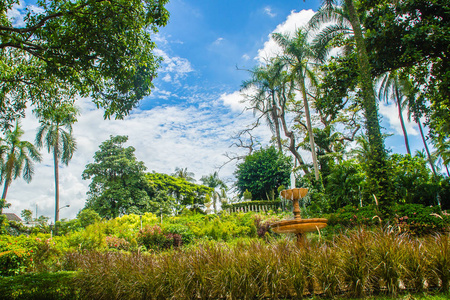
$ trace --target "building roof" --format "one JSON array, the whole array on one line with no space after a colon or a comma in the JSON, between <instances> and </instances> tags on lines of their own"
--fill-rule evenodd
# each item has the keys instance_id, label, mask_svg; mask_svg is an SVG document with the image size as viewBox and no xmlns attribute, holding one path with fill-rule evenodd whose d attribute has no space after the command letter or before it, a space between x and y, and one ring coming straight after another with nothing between
<instances>
[{"instance_id":1,"label":"building roof","mask_svg":"<svg viewBox=\"0 0 450 300\"><path fill-rule=\"evenodd\" d=\"M2 213L2 215L5 215L7 217L8 221L12 221L21 222L23 221L14 213Z\"/></svg>"}]
</instances>

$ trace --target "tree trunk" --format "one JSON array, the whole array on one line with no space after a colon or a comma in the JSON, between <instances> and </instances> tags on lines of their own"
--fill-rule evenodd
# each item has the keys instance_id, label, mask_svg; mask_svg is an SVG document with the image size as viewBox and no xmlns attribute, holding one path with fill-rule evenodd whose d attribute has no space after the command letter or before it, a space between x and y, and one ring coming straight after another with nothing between
<instances>
[{"instance_id":1,"label":"tree trunk","mask_svg":"<svg viewBox=\"0 0 450 300\"><path fill-rule=\"evenodd\" d=\"M281 138L279 122L278 117L278 109L276 104L275 99L274 91L272 91L272 117L274 122L276 137L277 141L277 145L280 152L282 151Z\"/></svg>"},{"instance_id":2,"label":"tree trunk","mask_svg":"<svg viewBox=\"0 0 450 300\"><path fill-rule=\"evenodd\" d=\"M308 132L310 140L310 144L311 150L314 169L315 175L315 179L318 180L320 179L319 173L318 164L316 155L314 137L310 118L310 114L307 96L306 91L303 74L300 74L299 82L302 93L303 100L304 104L305 112L307 123Z\"/></svg>"},{"instance_id":3,"label":"tree trunk","mask_svg":"<svg viewBox=\"0 0 450 300\"><path fill-rule=\"evenodd\" d=\"M58 157L57 153L58 149L56 145L54 151L54 165L55 185L55 222L59 221L59 175Z\"/></svg>"},{"instance_id":4,"label":"tree trunk","mask_svg":"<svg viewBox=\"0 0 450 300\"><path fill-rule=\"evenodd\" d=\"M7 177L5 180L4 187L2 195L2 198L0 198L5 200L6 198L7 193L9 185L10 185L10 181ZM1 207L0 212L1 215L3 212L3 207Z\"/></svg>"},{"instance_id":5,"label":"tree trunk","mask_svg":"<svg viewBox=\"0 0 450 300\"><path fill-rule=\"evenodd\" d=\"M437 176L437 173L431 157L431 155L428 146L426 142L425 135L424 135L422 126L419 118L418 117L416 123L418 124L422 140L427 154L427 157L434 175L435 176Z\"/></svg>"},{"instance_id":6,"label":"tree trunk","mask_svg":"<svg viewBox=\"0 0 450 300\"><path fill-rule=\"evenodd\" d=\"M398 89L399 88L395 87L395 93L398 111L400 121L404 137L406 149L408 154L411 155L410 144L409 146L409 141L404 120L402 113L401 103Z\"/></svg>"}]
</instances>

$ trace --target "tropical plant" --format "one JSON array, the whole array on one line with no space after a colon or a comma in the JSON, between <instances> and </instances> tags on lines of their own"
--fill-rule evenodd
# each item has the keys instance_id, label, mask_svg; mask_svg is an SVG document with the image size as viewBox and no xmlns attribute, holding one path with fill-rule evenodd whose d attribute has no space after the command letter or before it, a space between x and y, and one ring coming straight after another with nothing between
<instances>
[{"instance_id":1,"label":"tropical plant","mask_svg":"<svg viewBox=\"0 0 450 300\"><path fill-rule=\"evenodd\" d=\"M90 208L96 211L101 217L112 218L125 214L132 213L144 212L148 210L149 203L148 190L149 186L144 174L145 168L144 163L137 160L134 154L135 149L130 146L125 148L124 143L128 140L128 136L110 136L110 139L103 142L100 146L100 150L94 154L94 162L87 165L81 177L86 180L93 178L89 186L88 197L86 208Z\"/></svg>"},{"instance_id":2,"label":"tropical plant","mask_svg":"<svg viewBox=\"0 0 450 300\"><path fill-rule=\"evenodd\" d=\"M172 176L184 179L189 182L193 182L192 183L196 181L194 177L196 175L192 172L190 172L186 169L188 168L181 168L177 167L176 166L175 171L172 175Z\"/></svg>"},{"instance_id":3,"label":"tropical plant","mask_svg":"<svg viewBox=\"0 0 450 300\"><path fill-rule=\"evenodd\" d=\"M38 110L36 114L40 120L40 124L36 136L36 144L39 148L46 147L49 153L53 152L54 173L55 181L55 222L59 220L59 195L59 160L67 166L73 155L76 149L76 143L72 133L72 125L77 121L76 117L78 113L77 109L70 103L65 103L54 107L43 110Z\"/></svg>"},{"instance_id":4,"label":"tropical plant","mask_svg":"<svg viewBox=\"0 0 450 300\"><path fill-rule=\"evenodd\" d=\"M261 200L265 199L269 200L273 200L276 194L278 187L282 185L287 186L289 183L292 166L291 158L276 150L275 147L272 146L267 148L254 151L253 154L246 156L245 161L237 165L235 173L237 179L236 186L241 196L247 189L251 194L253 200Z\"/></svg>"},{"instance_id":5,"label":"tropical plant","mask_svg":"<svg viewBox=\"0 0 450 300\"><path fill-rule=\"evenodd\" d=\"M291 67L292 76L299 85L300 92L302 96L305 113L307 124L308 136L310 143L312 157L315 174L315 179L319 181L319 170L314 140L314 136L311 121L311 117L309 108L307 91L306 86L306 80L309 80L312 86L317 85L314 73L311 69L311 60L315 58L315 54L308 41L308 35L305 29L298 29L293 38L283 34L277 33L273 34L274 40L283 48L284 52L285 58Z\"/></svg>"},{"instance_id":6,"label":"tropical plant","mask_svg":"<svg viewBox=\"0 0 450 300\"><path fill-rule=\"evenodd\" d=\"M1 199L6 199L8 189L13 180L17 179L23 173L23 179L28 183L30 182L34 173L33 162L41 162L41 155L33 144L27 141L21 141L20 139L24 133L18 121L17 121L13 130L10 129L6 130L2 147L4 158L0 161L2 162L1 169L1 182L4 182L4 187Z\"/></svg>"},{"instance_id":7,"label":"tropical plant","mask_svg":"<svg viewBox=\"0 0 450 300\"><path fill-rule=\"evenodd\" d=\"M217 213L217 201L220 197L219 191L216 190L217 188L222 189L227 189L227 187L225 183L219 178L218 173L217 171L207 176L203 176L200 180L201 180L203 184L213 189L212 196L213 205L214 209L214 213Z\"/></svg>"}]
</instances>

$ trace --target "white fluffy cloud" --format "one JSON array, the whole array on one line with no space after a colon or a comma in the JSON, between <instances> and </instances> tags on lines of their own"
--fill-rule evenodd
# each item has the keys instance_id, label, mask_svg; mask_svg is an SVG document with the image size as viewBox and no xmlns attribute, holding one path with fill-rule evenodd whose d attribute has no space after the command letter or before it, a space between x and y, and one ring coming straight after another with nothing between
<instances>
[{"instance_id":1,"label":"white fluffy cloud","mask_svg":"<svg viewBox=\"0 0 450 300\"><path fill-rule=\"evenodd\" d=\"M282 52L282 49L277 44L271 37L272 33L293 33L299 28L305 26L310 19L314 14L314 11L310 9L311 10L303 10L299 12L293 11L291 13L287 18L286 21L278 25L274 31L270 34L262 49L258 50L258 54L256 58L260 63L264 63L269 58L273 57Z\"/></svg>"},{"instance_id":2,"label":"white fluffy cloud","mask_svg":"<svg viewBox=\"0 0 450 300\"><path fill-rule=\"evenodd\" d=\"M398 113L398 109L395 104L391 103L390 104L380 103L379 106L379 113L386 118L389 124L390 128L394 130L396 135L404 135L401 127L400 119ZM418 136L419 134L415 123L408 121L408 117L405 109L402 113L405 124L406 130L408 135Z\"/></svg>"}]
</instances>

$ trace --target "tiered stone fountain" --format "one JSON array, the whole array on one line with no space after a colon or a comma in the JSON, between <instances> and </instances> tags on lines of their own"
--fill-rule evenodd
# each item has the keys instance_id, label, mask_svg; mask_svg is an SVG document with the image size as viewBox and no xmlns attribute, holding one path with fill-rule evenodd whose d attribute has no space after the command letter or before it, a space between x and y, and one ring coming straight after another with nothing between
<instances>
[{"instance_id":1,"label":"tiered stone fountain","mask_svg":"<svg viewBox=\"0 0 450 300\"><path fill-rule=\"evenodd\" d=\"M305 244L305 233L314 231L318 230L327 226L327 219L323 218L302 219L300 213L299 200L307 195L308 189L304 188L295 188L281 191L281 197L293 201L293 207L294 219L288 220L284 220L271 224L271 228L274 232L279 233L294 233L297 238L297 245L302 248Z\"/></svg>"}]
</instances>

